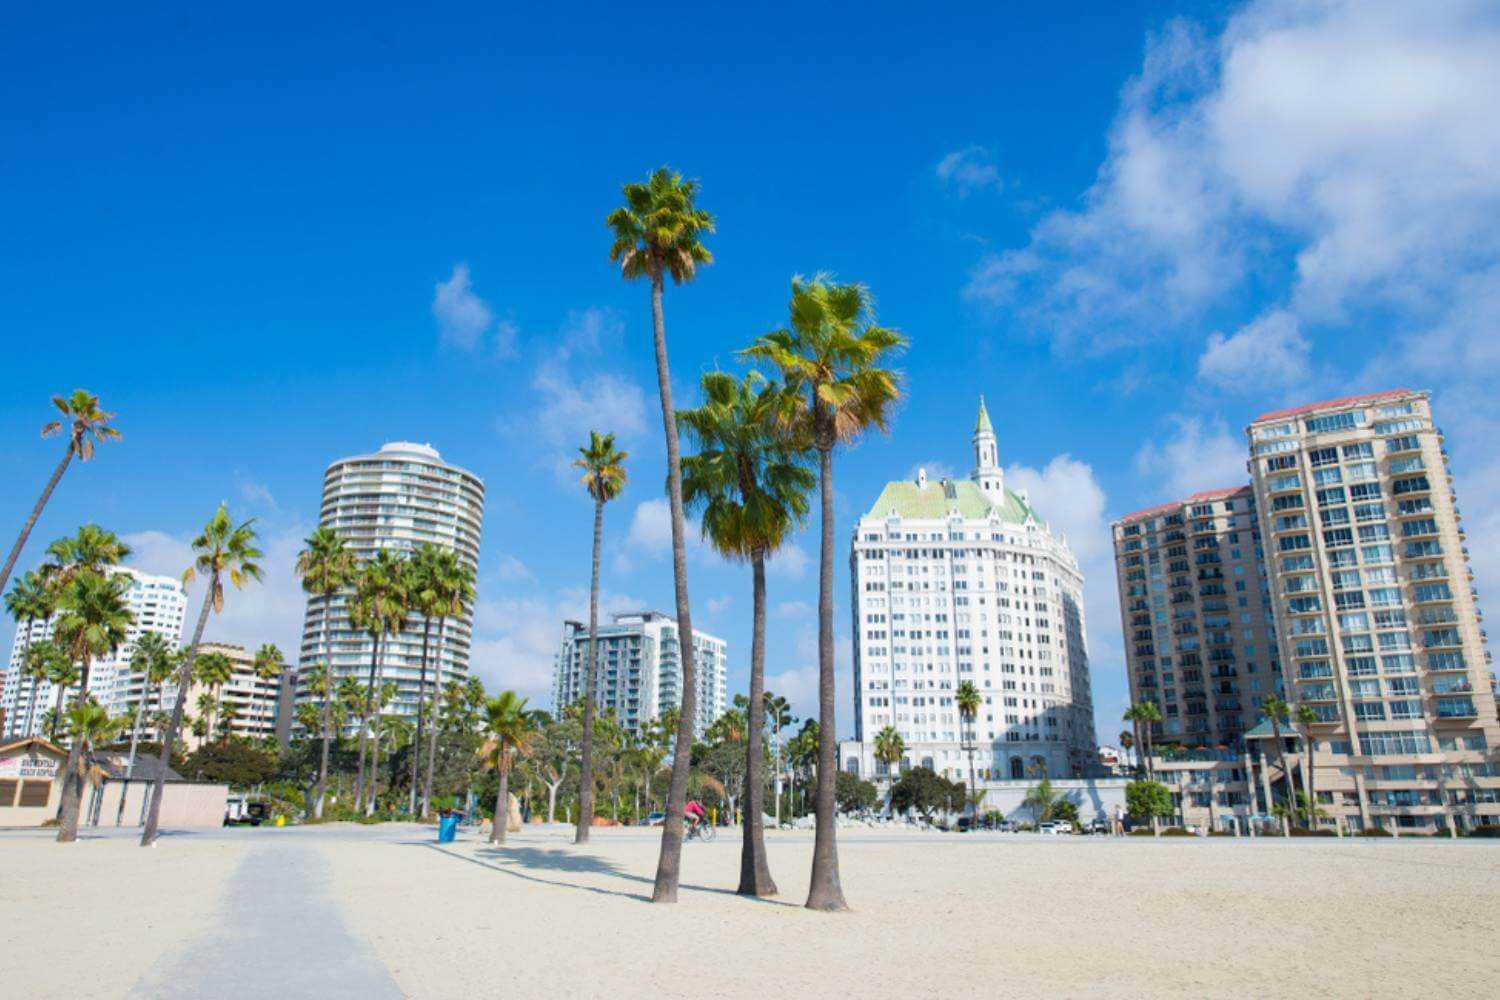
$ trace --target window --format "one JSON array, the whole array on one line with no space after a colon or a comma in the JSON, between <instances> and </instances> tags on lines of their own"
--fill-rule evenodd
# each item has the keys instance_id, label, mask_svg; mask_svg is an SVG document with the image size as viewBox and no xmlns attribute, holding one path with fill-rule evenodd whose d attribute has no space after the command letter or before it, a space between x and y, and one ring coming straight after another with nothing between
<instances>
[{"instance_id":1,"label":"window","mask_svg":"<svg viewBox=\"0 0 1500 1000\"><path fill-rule=\"evenodd\" d=\"M0 808L7 808L13 805L19 786L19 779L0 779Z\"/></svg>"},{"instance_id":2,"label":"window","mask_svg":"<svg viewBox=\"0 0 1500 1000\"><path fill-rule=\"evenodd\" d=\"M47 806L50 796L52 781L43 781L27 780L22 783L19 799L16 804L23 808L43 808Z\"/></svg>"},{"instance_id":3,"label":"window","mask_svg":"<svg viewBox=\"0 0 1500 1000\"><path fill-rule=\"evenodd\" d=\"M1304 419L1303 423L1306 433L1322 433L1339 430L1351 429L1365 422L1366 416L1364 410L1355 410Z\"/></svg>"}]
</instances>

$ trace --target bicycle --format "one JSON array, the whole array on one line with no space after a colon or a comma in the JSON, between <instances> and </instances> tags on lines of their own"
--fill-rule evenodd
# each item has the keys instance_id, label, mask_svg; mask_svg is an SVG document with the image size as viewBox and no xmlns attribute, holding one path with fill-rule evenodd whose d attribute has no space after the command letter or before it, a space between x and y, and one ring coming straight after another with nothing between
<instances>
[{"instance_id":1,"label":"bicycle","mask_svg":"<svg viewBox=\"0 0 1500 1000\"><path fill-rule=\"evenodd\" d=\"M684 821L686 827L684 841L689 841L697 839L703 842L713 842L716 838L716 828L705 819L696 826L689 824Z\"/></svg>"}]
</instances>

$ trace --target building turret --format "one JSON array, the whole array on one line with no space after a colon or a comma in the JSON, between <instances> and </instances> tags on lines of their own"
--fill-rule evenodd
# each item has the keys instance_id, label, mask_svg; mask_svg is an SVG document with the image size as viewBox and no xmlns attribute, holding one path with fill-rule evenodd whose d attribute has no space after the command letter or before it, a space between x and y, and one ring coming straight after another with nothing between
<instances>
[{"instance_id":1,"label":"building turret","mask_svg":"<svg viewBox=\"0 0 1500 1000\"><path fill-rule=\"evenodd\" d=\"M972 439L976 465L970 477L993 503L1004 503L1003 470L999 467L997 440L981 395L975 430Z\"/></svg>"}]
</instances>

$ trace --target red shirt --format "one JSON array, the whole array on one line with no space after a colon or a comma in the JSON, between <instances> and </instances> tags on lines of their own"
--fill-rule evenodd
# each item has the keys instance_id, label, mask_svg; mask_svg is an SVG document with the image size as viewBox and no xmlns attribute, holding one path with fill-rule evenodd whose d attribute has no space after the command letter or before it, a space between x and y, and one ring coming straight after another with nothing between
<instances>
[{"instance_id":1,"label":"red shirt","mask_svg":"<svg viewBox=\"0 0 1500 1000\"><path fill-rule=\"evenodd\" d=\"M689 801L685 806L685 814L699 817L703 817L706 815L702 806L695 801Z\"/></svg>"}]
</instances>

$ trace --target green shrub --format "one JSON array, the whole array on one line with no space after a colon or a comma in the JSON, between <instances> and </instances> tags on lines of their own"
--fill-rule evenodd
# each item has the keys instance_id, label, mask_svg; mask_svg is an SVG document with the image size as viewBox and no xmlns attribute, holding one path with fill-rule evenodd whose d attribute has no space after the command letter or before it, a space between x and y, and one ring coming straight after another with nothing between
<instances>
[{"instance_id":1,"label":"green shrub","mask_svg":"<svg viewBox=\"0 0 1500 1000\"><path fill-rule=\"evenodd\" d=\"M1182 827L1168 827L1162 831L1162 836L1183 837L1195 836L1189 831Z\"/></svg>"},{"instance_id":2,"label":"green shrub","mask_svg":"<svg viewBox=\"0 0 1500 1000\"><path fill-rule=\"evenodd\" d=\"M1391 837L1390 833L1382 827L1372 827L1361 831L1359 836L1368 837Z\"/></svg>"},{"instance_id":3,"label":"green shrub","mask_svg":"<svg viewBox=\"0 0 1500 1000\"><path fill-rule=\"evenodd\" d=\"M1234 835L1231 831L1216 829L1209 832L1208 836L1213 837L1233 837Z\"/></svg>"},{"instance_id":4,"label":"green shrub","mask_svg":"<svg viewBox=\"0 0 1500 1000\"><path fill-rule=\"evenodd\" d=\"M1150 827L1136 827L1129 832L1129 836L1152 836L1153 832Z\"/></svg>"},{"instance_id":5,"label":"green shrub","mask_svg":"<svg viewBox=\"0 0 1500 1000\"><path fill-rule=\"evenodd\" d=\"M1468 831L1465 836L1469 837L1484 838L1500 838L1500 825L1487 824L1480 826Z\"/></svg>"}]
</instances>

